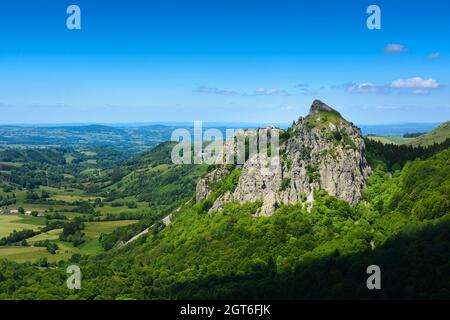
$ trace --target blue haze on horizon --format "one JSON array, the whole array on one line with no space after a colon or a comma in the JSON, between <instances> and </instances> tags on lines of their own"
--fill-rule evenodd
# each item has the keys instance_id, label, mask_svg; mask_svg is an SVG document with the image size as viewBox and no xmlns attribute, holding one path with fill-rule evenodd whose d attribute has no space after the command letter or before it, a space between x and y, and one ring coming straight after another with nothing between
<instances>
[{"instance_id":1,"label":"blue haze on horizon","mask_svg":"<svg viewBox=\"0 0 450 320\"><path fill-rule=\"evenodd\" d=\"M310 1L278 0L218 0L212 1L190 0L115 1L97 0L5 0L0 3L0 124L75 123L188 122L196 120L212 122L289 123L307 113L312 100L320 99L334 107L349 120L358 124L386 124L415 122L439 123L450 119L450 2L438 0L419 1L383 0ZM83 29L71 31L66 28L66 7L71 4L80 5ZM366 26L366 8L371 4L380 5L382 15L382 30L368 30Z\"/></svg>"}]
</instances>

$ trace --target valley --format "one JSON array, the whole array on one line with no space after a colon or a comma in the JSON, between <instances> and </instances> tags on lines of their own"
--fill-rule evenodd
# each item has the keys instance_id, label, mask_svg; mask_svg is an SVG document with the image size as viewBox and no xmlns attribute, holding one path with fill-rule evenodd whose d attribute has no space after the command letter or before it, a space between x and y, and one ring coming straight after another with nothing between
<instances>
[{"instance_id":1,"label":"valley","mask_svg":"<svg viewBox=\"0 0 450 320\"><path fill-rule=\"evenodd\" d=\"M447 297L450 289L426 275L431 264L443 275L447 274L450 248L449 229L449 140L448 123L418 137L362 136L360 130L331 108L315 100L308 115L301 117L288 128L280 130L280 167L264 171L258 155L250 155L243 165L172 164L170 156L175 142L163 142L147 151L125 151L123 147L75 145L41 146L3 146L0 155L0 298L29 299L208 299L337 298L375 298L418 297L432 292L440 297ZM403 276L385 278L384 284L389 290L371 294L360 284L365 266L374 263ZM65 266L76 263L83 271L83 291L73 292L54 282L65 278ZM417 274L423 275L423 281L417 281ZM112 282L111 272L117 275Z\"/></svg>"},{"instance_id":2,"label":"valley","mask_svg":"<svg viewBox=\"0 0 450 320\"><path fill-rule=\"evenodd\" d=\"M205 166L178 167L170 164L171 143L159 146L152 151L126 160L119 152L107 149L85 149L81 150L44 148L34 149L8 149L0 152L0 156L4 170L0 172L0 239L6 238L15 232L34 231L36 236L20 237L11 242L0 244L0 257L19 262L42 263L43 258L50 263L67 260L75 254L95 255L104 251L105 244L100 241L102 236L110 235L116 230L129 225L136 225L136 233L141 231L186 202L195 190L195 180L205 172ZM60 240L65 226L74 221L80 221L83 226L81 233L83 237L79 244ZM35 246L47 241L58 246L56 251L49 253L44 246ZM119 239L125 242L135 235L135 231L129 231ZM173 180L182 174L184 178Z\"/></svg>"}]
</instances>

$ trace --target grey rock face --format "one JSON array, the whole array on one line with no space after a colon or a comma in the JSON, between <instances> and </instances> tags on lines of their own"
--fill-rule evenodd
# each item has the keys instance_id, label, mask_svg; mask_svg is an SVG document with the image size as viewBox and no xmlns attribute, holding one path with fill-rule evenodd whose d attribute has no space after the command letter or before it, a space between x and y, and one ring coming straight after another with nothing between
<instances>
[{"instance_id":1,"label":"grey rock face","mask_svg":"<svg viewBox=\"0 0 450 320\"><path fill-rule=\"evenodd\" d=\"M333 109L326 104L319 100L314 100L310 108L310 114L311 114L318 111L334 111Z\"/></svg>"},{"instance_id":2,"label":"grey rock face","mask_svg":"<svg viewBox=\"0 0 450 320\"><path fill-rule=\"evenodd\" d=\"M357 203L361 198L361 194L371 170L366 160L365 153L365 145L359 129L341 117L339 113L317 99L312 104L309 115L305 118L301 118L291 127L289 138L280 145L279 157L269 157L265 154L256 154L245 162L237 185L234 191L222 195L217 198L211 210L220 210L224 203L235 201L239 203L261 201L262 205L257 214L262 215L272 215L281 203L289 204L302 203L307 209L313 205L314 195L314 190L323 189L330 194L351 204ZM210 173L198 183L196 199L200 201L208 196L208 185L225 177L229 171L222 166Z\"/></svg>"},{"instance_id":3,"label":"grey rock face","mask_svg":"<svg viewBox=\"0 0 450 320\"><path fill-rule=\"evenodd\" d=\"M211 192L211 186L215 183L221 180L227 176L230 172L228 171L226 167L222 166L212 171L207 173L206 176L199 180L196 187L196 201L198 202L202 200L207 198Z\"/></svg>"}]
</instances>

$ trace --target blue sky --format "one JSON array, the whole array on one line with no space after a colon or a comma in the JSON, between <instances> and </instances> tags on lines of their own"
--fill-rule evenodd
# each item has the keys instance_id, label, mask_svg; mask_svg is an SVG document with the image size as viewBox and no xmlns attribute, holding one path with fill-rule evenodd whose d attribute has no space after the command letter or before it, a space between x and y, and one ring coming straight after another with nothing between
<instances>
[{"instance_id":1,"label":"blue sky","mask_svg":"<svg viewBox=\"0 0 450 320\"><path fill-rule=\"evenodd\" d=\"M0 123L72 123L76 122L105 123L170 121L261 122L289 122L306 113L313 99L319 98L336 108L348 119L359 124L374 124L408 122L441 122L450 119L450 2L441 0L413 1L389 0L304 1L272 0L183 0L122 1L66 0L9 0L0 2ZM366 26L366 9L371 3L381 7L382 30L368 30ZM82 30L66 29L66 7L75 3L81 8Z\"/></svg>"}]
</instances>

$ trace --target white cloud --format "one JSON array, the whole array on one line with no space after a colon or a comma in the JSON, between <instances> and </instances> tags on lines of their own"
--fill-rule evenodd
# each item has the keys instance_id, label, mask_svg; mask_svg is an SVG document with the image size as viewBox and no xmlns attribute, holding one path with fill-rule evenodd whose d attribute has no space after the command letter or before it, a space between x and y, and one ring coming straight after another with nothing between
<instances>
[{"instance_id":1,"label":"white cloud","mask_svg":"<svg viewBox=\"0 0 450 320\"><path fill-rule=\"evenodd\" d=\"M395 80L391 82L391 87L397 89L435 89L439 87L439 83L435 80L431 78L427 79L423 79L420 77L412 77L414 78L405 79L401 79Z\"/></svg>"},{"instance_id":2,"label":"white cloud","mask_svg":"<svg viewBox=\"0 0 450 320\"><path fill-rule=\"evenodd\" d=\"M201 93L211 94L222 95L230 96L235 95L239 95L239 93L235 91L229 90L220 89L211 87L203 86L201 86L194 90L194 92Z\"/></svg>"},{"instance_id":3,"label":"white cloud","mask_svg":"<svg viewBox=\"0 0 450 320\"><path fill-rule=\"evenodd\" d=\"M428 55L429 60L430 59L436 59L441 57L441 54L438 52L434 52Z\"/></svg>"},{"instance_id":4,"label":"white cloud","mask_svg":"<svg viewBox=\"0 0 450 320\"><path fill-rule=\"evenodd\" d=\"M303 95L308 96L317 95L317 90L312 88L310 88L308 84L297 84L295 87L297 92ZM322 89L324 88L319 88Z\"/></svg>"},{"instance_id":5,"label":"white cloud","mask_svg":"<svg viewBox=\"0 0 450 320\"><path fill-rule=\"evenodd\" d=\"M385 52L392 53L404 52L408 50L407 49L404 45L398 44L388 44L384 49Z\"/></svg>"},{"instance_id":6,"label":"white cloud","mask_svg":"<svg viewBox=\"0 0 450 320\"><path fill-rule=\"evenodd\" d=\"M192 91L198 93L211 94L229 96L290 96L290 94L285 90L274 89L266 88L261 87L256 89L250 93L245 92L241 92L230 90L204 86L202 85Z\"/></svg>"},{"instance_id":7,"label":"white cloud","mask_svg":"<svg viewBox=\"0 0 450 320\"><path fill-rule=\"evenodd\" d=\"M262 88L258 88L254 90L253 95L275 96L286 96L290 95L287 91L283 90L274 89Z\"/></svg>"},{"instance_id":8,"label":"white cloud","mask_svg":"<svg viewBox=\"0 0 450 320\"><path fill-rule=\"evenodd\" d=\"M347 91L351 93L374 93L379 91L380 87L372 83L364 83L356 84L358 83L354 84L350 84L347 88Z\"/></svg>"},{"instance_id":9,"label":"white cloud","mask_svg":"<svg viewBox=\"0 0 450 320\"><path fill-rule=\"evenodd\" d=\"M380 85L369 82L363 83L350 83L345 85L348 93L380 93L401 92L420 95L424 95L430 93L441 86L436 80L431 78L425 79L418 77L413 77L406 79L398 79L393 81L389 84L384 85Z\"/></svg>"}]
</instances>

